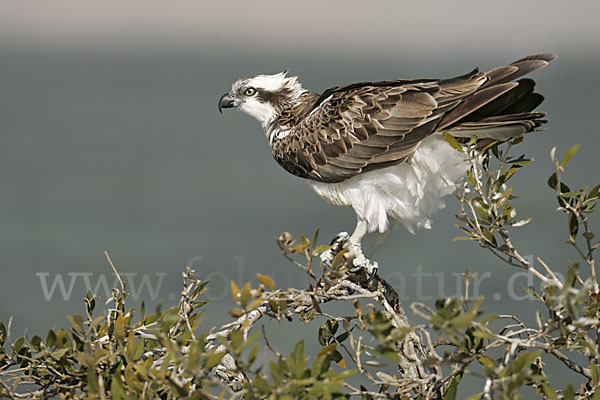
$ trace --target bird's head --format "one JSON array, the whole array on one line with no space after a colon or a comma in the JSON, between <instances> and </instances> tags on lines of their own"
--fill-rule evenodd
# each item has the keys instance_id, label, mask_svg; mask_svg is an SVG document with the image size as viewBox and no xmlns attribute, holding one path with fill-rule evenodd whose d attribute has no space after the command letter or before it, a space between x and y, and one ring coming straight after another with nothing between
<instances>
[{"instance_id":1,"label":"bird's head","mask_svg":"<svg viewBox=\"0 0 600 400\"><path fill-rule=\"evenodd\" d=\"M291 77L287 76L287 70L273 75L259 75L247 78L237 80L232 86L231 91L223 95L220 99L218 104L218 108L221 113L223 108L237 107L242 111L258 120L264 126L266 126L276 119L283 109L294 106L301 94L305 91L295 76Z\"/></svg>"}]
</instances>

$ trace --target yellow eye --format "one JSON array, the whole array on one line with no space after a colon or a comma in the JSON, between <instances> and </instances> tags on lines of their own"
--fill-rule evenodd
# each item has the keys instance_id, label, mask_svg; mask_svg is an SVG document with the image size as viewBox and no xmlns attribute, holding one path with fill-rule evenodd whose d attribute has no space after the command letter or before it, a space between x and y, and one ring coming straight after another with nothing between
<instances>
[{"instance_id":1,"label":"yellow eye","mask_svg":"<svg viewBox=\"0 0 600 400\"><path fill-rule=\"evenodd\" d=\"M244 91L244 95L249 96L253 96L256 92L256 90L254 88L250 87L248 88Z\"/></svg>"}]
</instances>

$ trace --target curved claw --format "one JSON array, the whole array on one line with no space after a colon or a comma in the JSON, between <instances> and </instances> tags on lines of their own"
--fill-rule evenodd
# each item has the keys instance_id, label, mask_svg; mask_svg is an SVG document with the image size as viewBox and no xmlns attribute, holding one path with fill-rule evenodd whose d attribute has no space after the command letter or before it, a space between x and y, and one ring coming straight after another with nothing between
<instances>
[{"instance_id":1,"label":"curved claw","mask_svg":"<svg viewBox=\"0 0 600 400\"><path fill-rule=\"evenodd\" d=\"M321 253L320 258L321 262L328 267L332 267L333 260L338 253L343 249L350 237L347 232L340 232L331 240L330 245L332 248Z\"/></svg>"},{"instance_id":2,"label":"curved claw","mask_svg":"<svg viewBox=\"0 0 600 400\"><path fill-rule=\"evenodd\" d=\"M369 283L377 276L378 266L377 262L376 262L366 259L366 263L363 265L358 265L350 269L349 270L350 273L358 273L364 269L366 271L367 279L366 283Z\"/></svg>"},{"instance_id":3,"label":"curved claw","mask_svg":"<svg viewBox=\"0 0 600 400\"><path fill-rule=\"evenodd\" d=\"M347 232L340 232L330 241L329 245L341 245L348 241L350 236L349 235Z\"/></svg>"},{"instance_id":4,"label":"curved claw","mask_svg":"<svg viewBox=\"0 0 600 400\"><path fill-rule=\"evenodd\" d=\"M348 252L345 256L347 259L351 259L353 267L349 269L349 272L354 274L359 272L364 269L368 278L367 283L373 280L377 274L378 266L377 262L368 259L363 253L360 244L351 243L350 235L346 232L340 232L334 237L330 243L331 249L324 251L320 256L320 261L328 267L332 266L334 257L348 245Z\"/></svg>"}]
</instances>

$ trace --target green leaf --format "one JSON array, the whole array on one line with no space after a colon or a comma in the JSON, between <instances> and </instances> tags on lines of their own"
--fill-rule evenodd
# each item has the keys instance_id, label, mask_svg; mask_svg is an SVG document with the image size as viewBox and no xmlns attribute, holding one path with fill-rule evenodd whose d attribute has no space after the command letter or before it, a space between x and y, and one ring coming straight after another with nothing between
<instances>
[{"instance_id":1,"label":"green leaf","mask_svg":"<svg viewBox=\"0 0 600 400\"><path fill-rule=\"evenodd\" d=\"M219 364L219 363L222 359L226 353L227 352L217 352L211 354L206 357L206 360L204 364L204 368L208 370L212 369L214 367Z\"/></svg>"},{"instance_id":2,"label":"green leaf","mask_svg":"<svg viewBox=\"0 0 600 400\"><path fill-rule=\"evenodd\" d=\"M231 279L230 285L233 298L236 302L238 302L240 297L240 291L236 283L232 280Z\"/></svg>"},{"instance_id":3,"label":"green leaf","mask_svg":"<svg viewBox=\"0 0 600 400\"><path fill-rule=\"evenodd\" d=\"M496 363L491 357L483 355L477 358L477 360L481 365L489 370L493 370L496 366Z\"/></svg>"},{"instance_id":4,"label":"green leaf","mask_svg":"<svg viewBox=\"0 0 600 400\"><path fill-rule=\"evenodd\" d=\"M579 224L577 216L574 214L570 214L569 219L569 229L570 239L574 241L578 232Z\"/></svg>"},{"instance_id":5,"label":"green leaf","mask_svg":"<svg viewBox=\"0 0 600 400\"><path fill-rule=\"evenodd\" d=\"M231 343L231 346L236 350L240 348L244 342L243 334L242 330L238 328L233 330L229 333L229 339Z\"/></svg>"},{"instance_id":6,"label":"green leaf","mask_svg":"<svg viewBox=\"0 0 600 400\"><path fill-rule=\"evenodd\" d=\"M567 165L575 154L576 154L580 146L579 144L572 146L571 148L566 151L561 162L561 167L563 167Z\"/></svg>"},{"instance_id":7,"label":"green leaf","mask_svg":"<svg viewBox=\"0 0 600 400\"><path fill-rule=\"evenodd\" d=\"M231 309L227 312L234 318L238 318L244 315L244 310L237 308L233 308L235 309Z\"/></svg>"},{"instance_id":8,"label":"green leaf","mask_svg":"<svg viewBox=\"0 0 600 400\"><path fill-rule=\"evenodd\" d=\"M459 236L461 237L454 237L452 240L453 242L458 241L464 240L467 241L477 240L473 237Z\"/></svg>"},{"instance_id":9,"label":"green leaf","mask_svg":"<svg viewBox=\"0 0 600 400\"><path fill-rule=\"evenodd\" d=\"M502 174L500 179L502 184L508 181L520 167L519 165L516 165L508 169Z\"/></svg>"},{"instance_id":10,"label":"green leaf","mask_svg":"<svg viewBox=\"0 0 600 400\"><path fill-rule=\"evenodd\" d=\"M89 368L87 374L87 382L89 394L98 394L99 390L98 380L98 376L95 371L94 368Z\"/></svg>"},{"instance_id":11,"label":"green leaf","mask_svg":"<svg viewBox=\"0 0 600 400\"><path fill-rule=\"evenodd\" d=\"M114 331L113 333L115 337L119 342L123 342L125 338L125 327L124 320L122 314L119 314L114 324Z\"/></svg>"},{"instance_id":12,"label":"green leaf","mask_svg":"<svg viewBox=\"0 0 600 400\"><path fill-rule=\"evenodd\" d=\"M482 398L483 392L479 392L466 398L465 400L480 400Z\"/></svg>"},{"instance_id":13,"label":"green leaf","mask_svg":"<svg viewBox=\"0 0 600 400\"><path fill-rule=\"evenodd\" d=\"M477 186L477 182L474 175L473 169L469 169L468 171L467 169L466 176L467 180L473 187Z\"/></svg>"},{"instance_id":14,"label":"green leaf","mask_svg":"<svg viewBox=\"0 0 600 400\"><path fill-rule=\"evenodd\" d=\"M320 228L318 227L316 227L315 231L312 238L311 244L311 248L314 249L317 245L318 237Z\"/></svg>"},{"instance_id":15,"label":"green leaf","mask_svg":"<svg viewBox=\"0 0 600 400\"><path fill-rule=\"evenodd\" d=\"M301 235L301 242L304 246L308 248L310 245L310 241L303 235Z\"/></svg>"},{"instance_id":16,"label":"green leaf","mask_svg":"<svg viewBox=\"0 0 600 400\"><path fill-rule=\"evenodd\" d=\"M315 313L314 309L312 309L308 311L304 310L301 313L300 317L300 321L307 323L313 320L314 318Z\"/></svg>"},{"instance_id":17,"label":"green leaf","mask_svg":"<svg viewBox=\"0 0 600 400\"><path fill-rule=\"evenodd\" d=\"M329 355L333 354L336 349L337 345L336 343L332 343L321 348L321 349L319 352L317 357L324 355Z\"/></svg>"},{"instance_id":18,"label":"green leaf","mask_svg":"<svg viewBox=\"0 0 600 400\"><path fill-rule=\"evenodd\" d=\"M473 330L472 334L475 338L484 339L490 339L494 338L494 335L486 331L478 329L474 329L476 330Z\"/></svg>"},{"instance_id":19,"label":"green leaf","mask_svg":"<svg viewBox=\"0 0 600 400\"><path fill-rule=\"evenodd\" d=\"M284 378L282 369L280 368L278 364L271 360L269 363L269 368L271 376L271 377L277 386L281 386L283 379Z\"/></svg>"},{"instance_id":20,"label":"green leaf","mask_svg":"<svg viewBox=\"0 0 600 400\"><path fill-rule=\"evenodd\" d=\"M259 344L257 343L252 349L249 354L248 357L248 363L249 365L253 363L258 355L259 349Z\"/></svg>"},{"instance_id":21,"label":"green leaf","mask_svg":"<svg viewBox=\"0 0 600 400\"><path fill-rule=\"evenodd\" d=\"M456 329L463 329L467 327L474 321L477 316L477 309L479 306L480 302L474 306L472 310L468 312L462 313L450 319L449 322L450 326Z\"/></svg>"},{"instance_id":22,"label":"green leaf","mask_svg":"<svg viewBox=\"0 0 600 400\"><path fill-rule=\"evenodd\" d=\"M377 356L381 356L380 355L384 357L388 360L395 363L400 364L403 362L402 358L401 358L396 349L393 349L387 346L380 345L376 349L375 353Z\"/></svg>"},{"instance_id":23,"label":"green leaf","mask_svg":"<svg viewBox=\"0 0 600 400\"><path fill-rule=\"evenodd\" d=\"M263 275L259 273L257 273L257 278L260 283L266 287L267 287L272 290L275 290L275 284L274 280L270 277L266 275Z\"/></svg>"},{"instance_id":24,"label":"green leaf","mask_svg":"<svg viewBox=\"0 0 600 400\"><path fill-rule=\"evenodd\" d=\"M522 372L532 364L542 351L540 350L529 352L524 352L515 359L512 363L512 370L518 373ZM506 372L509 372L507 368Z\"/></svg>"},{"instance_id":25,"label":"green leaf","mask_svg":"<svg viewBox=\"0 0 600 400\"><path fill-rule=\"evenodd\" d=\"M330 330L332 334L335 334L337 332L339 325L338 321L336 321L328 320L327 323L330 327Z\"/></svg>"},{"instance_id":26,"label":"green leaf","mask_svg":"<svg viewBox=\"0 0 600 400\"><path fill-rule=\"evenodd\" d=\"M497 319L501 317L497 314L487 314L486 316L481 318L480 321L482 323L489 322Z\"/></svg>"},{"instance_id":27,"label":"green leaf","mask_svg":"<svg viewBox=\"0 0 600 400\"><path fill-rule=\"evenodd\" d=\"M564 392L563 400L574 400L575 398L575 392L573 387L572 384L569 383Z\"/></svg>"},{"instance_id":28,"label":"green leaf","mask_svg":"<svg viewBox=\"0 0 600 400\"><path fill-rule=\"evenodd\" d=\"M263 304L263 300L259 299L255 299L250 302L251 303L247 306L247 310L250 311L254 310L261 306Z\"/></svg>"},{"instance_id":29,"label":"green leaf","mask_svg":"<svg viewBox=\"0 0 600 400\"><path fill-rule=\"evenodd\" d=\"M349 369L351 370L346 370L341 372L336 376L336 380L345 380L351 377L357 373L357 370L355 369Z\"/></svg>"},{"instance_id":30,"label":"green leaf","mask_svg":"<svg viewBox=\"0 0 600 400\"><path fill-rule=\"evenodd\" d=\"M45 338L46 346L50 348L54 347L56 344L57 338L56 334L53 330L49 330ZM2 332L3 324L2 326L0 321L0 345L1 347L3 343L2 338Z\"/></svg>"},{"instance_id":31,"label":"green leaf","mask_svg":"<svg viewBox=\"0 0 600 400\"><path fill-rule=\"evenodd\" d=\"M258 339L260 335L260 332L256 331L249 336L246 341L244 341L238 349L241 351L253 345Z\"/></svg>"},{"instance_id":32,"label":"green leaf","mask_svg":"<svg viewBox=\"0 0 600 400\"><path fill-rule=\"evenodd\" d=\"M126 357L128 361L134 361L135 353L137 346L136 338L134 330L131 330L128 335L127 340L125 352Z\"/></svg>"},{"instance_id":33,"label":"green leaf","mask_svg":"<svg viewBox=\"0 0 600 400\"><path fill-rule=\"evenodd\" d=\"M240 304L245 308L247 304L250 295L251 287L250 282L248 282L242 287L240 297Z\"/></svg>"},{"instance_id":34,"label":"green leaf","mask_svg":"<svg viewBox=\"0 0 600 400\"><path fill-rule=\"evenodd\" d=\"M447 132L443 132L442 134L447 143L453 148L462 153L465 153L465 151L458 141L450 134Z\"/></svg>"},{"instance_id":35,"label":"green leaf","mask_svg":"<svg viewBox=\"0 0 600 400\"><path fill-rule=\"evenodd\" d=\"M116 372L114 376L112 377L110 387L110 398L114 400L128 399L127 398L127 397L121 382L120 376L120 372Z\"/></svg>"},{"instance_id":36,"label":"green leaf","mask_svg":"<svg viewBox=\"0 0 600 400\"><path fill-rule=\"evenodd\" d=\"M327 355L319 355L315 360L310 367L310 375L313 377L318 377L329 370L330 362L330 357Z\"/></svg>"},{"instance_id":37,"label":"green leaf","mask_svg":"<svg viewBox=\"0 0 600 400\"><path fill-rule=\"evenodd\" d=\"M484 237L487 241L495 246L497 245L497 242L493 233L486 228L482 228L482 232Z\"/></svg>"},{"instance_id":38,"label":"green leaf","mask_svg":"<svg viewBox=\"0 0 600 400\"><path fill-rule=\"evenodd\" d=\"M587 196L588 199L592 199L598 197L600 193L600 184L598 185L597 185L589 191L589 192Z\"/></svg>"},{"instance_id":39,"label":"green leaf","mask_svg":"<svg viewBox=\"0 0 600 400\"><path fill-rule=\"evenodd\" d=\"M72 316L68 315L66 317L71 324L76 330L83 331L83 323L84 321L82 316L78 314Z\"/></svg>"},{"instance_id":40,"label":"green leaf","mask_svg":"<svg viewBox=\"0 0 600 400\"><path fill-rule=\"evenodd\" d=\"M447 387L444 395L443 400L455 400L456 398L458 388L458 384L459 384L462 377L462 374L456 374L458 375L454 376L450 383L449 383Z\"/></svg>"},{"instance_id":41,"label":"green leaf","mask_svg":"<svg viewBox=\"0 0 600 400\"><path fill-rule=\"evenodd\" d=\"M155 313L148 316L146 316L143 320L144 325L148 325L152 324L158 320L160 316L160 314L159 313Z\"/></svg>"},{"instance_id":42,"label":"green leaf","mask_svg":"<svg viewBox=\"0 0 600 400\"><path fill-rule=\"evenodd\" d=\"M301 341L297 342L289 357L288 364L293 378L299 379L303 376L305 368L304 344L304 340L299 340Z\"/></svg>"},{"instance_id":43,"label":"green leaf","mask_svg":"<svg viewBox=\"0 0 600 400\"><path fill-rule=\"evenodd\" d=\"M599 371L593 359L591 362L590 360L590 371L592 376L593 386L596 387L597 387L600 380L599 377Z\"/></svg>"},{"instance_id":44,"label":"green leaf","mask_svg":"<svg viewBox=\"0 0 600 400\"><path fill-rule=\"evenodd\" d=\"M552 388L551 386L547 384L543 384L542 389L543 392L546 397L551 400L559 400L559 398L557 394Z\"/></svg>"},{"instance_id":45,"label":"green leaf","mask_svg":"<svg viewBox=\"0 0 600 400\"><path fill-rule=\"evenodd\" d=\"M335 338L335 341L340 343L347 339L349 336L349 332L347 331L342 333Z\"/></svg>"},{"instance_id":46,"label":"green leaf","mask_svg":"<svg viewBox=\"0 0 600 400\"><path fill-rule=\"evenodd\" d=\"M330 249L334 247L333 245L318 245L313 249L313 253L315 254L319 254Z\"/></svg>"},{"instance_id":47,"label":"green leaf","mask_svg":"<svg viewBox=\"0 0 600 400\"><path fill-rule=\"evenodd\" d=\"M89 326L92 327L92 328L97 326L105 317L101 315L95 318L91 321L89 322Z\"/></svg>"},{"instance_id":48,"label":"green leaf","mask_svg":"<svg viewBox=\"0 0 600 400\"><path fill-rule=\"evenodd\" d=\"M331 322L332 321L328 320L318 329L318 340L320 345L322 346L326 346L329 342L333 336L333 333L331 332L332 328Z\"/></svg>"},{"instance_id":49,"label":"green leaf","mask_svg":"<svg viewBox=\"0 0 600 400\"><path fill-rule=\"evenodd\" d=\"M558 184L558 180L557 175L556 173L553 173L549 178L547 182L548 186L553 189L556 189Z\"/></svg>"},{"instance_id":50,"label":"green leaf","mask_svg":"<svg viewBox=\"0 0 600 400\"><path fill-rule=\"evenodd\" d=\"M252 381L254 388L258 389L260 393L264 395L265 394L270 393L271 389L271 388L265 379L264 380L261 376L257 375Z\"/></svg>"}]
</instances>

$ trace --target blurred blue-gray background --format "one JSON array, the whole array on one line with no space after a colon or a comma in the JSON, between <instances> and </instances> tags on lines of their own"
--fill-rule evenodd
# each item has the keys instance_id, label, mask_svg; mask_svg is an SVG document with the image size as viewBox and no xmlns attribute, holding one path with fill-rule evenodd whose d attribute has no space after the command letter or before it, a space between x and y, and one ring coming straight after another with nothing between
<instances>
[{"instance_id":1,"label":"blurred blue-gray background","mask_svg":"<svg viewBox=\"0 0 600 400\"><path fill-rule=\"evenodd\" d=\"M82 298L90 284L105 301L103 278L110 288L114 280L103 252L108 249L118 269L127 275L142 301L172 305L180 287L181 273L187 264L212 281L212 295L218 300L206 315L206 327L227 321L229 280L254 281L257 271L272 276L279 286L304 286L304 276L281 258L274 239L281 231L309 235L320 225L323 243L340 230L352 230L355 219L351 210L330 206L311 192L306 184L279 168L272 159L260 125L238 112L217 113L217 101L236 78L261 73L274 73L288 67L313 92L353 81L427 77L448 77L464 73L476 66L486 70L538 52L557 52L560 58L532 76L547 99L540 108L550 115L546 131L529 136L518 149L536 160L514 178L518 215L535 217L531 224L514 232L514 241L522 254L541 257L559 270L577 256L566 244L566 222L545 182L552 169L548 154L554 145L560 154L577 142L583 146L568 168L567 178L577 185L598 184L598 103L600 59L597 1L413 2L376 1L282 2L117 1L89 2L66 0L24 2L1 0L0 9L0 319L6 323L11 315L13 338L25 331L41 334L53 326L66 326L65 314L83 313ZM529 322L536 304L519 298L527 281L472 243L450 241L461 233L453 225L458 203L451 197L430 231L419 231L415 237L404 230L395 232L377 255L382 275L395 284L407 302L458 294L457 275L468 267L480 275L479 291L487 297L483 308L496 313L516 310ZM269 324L275 343L284 346L316 329L300 326L291 335L287 325ZM315 347L316 337L307 342Z\"/></svg>"}]
</instances>

